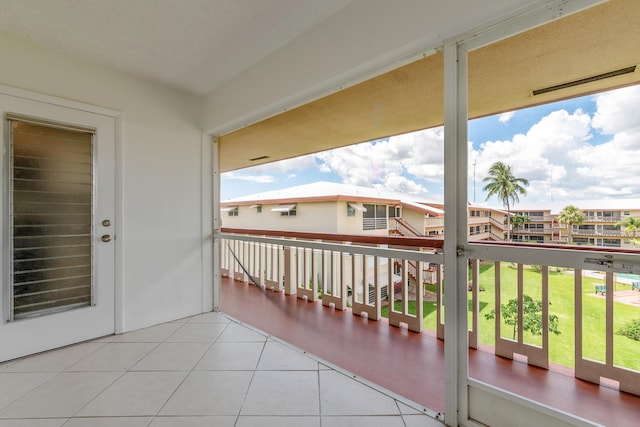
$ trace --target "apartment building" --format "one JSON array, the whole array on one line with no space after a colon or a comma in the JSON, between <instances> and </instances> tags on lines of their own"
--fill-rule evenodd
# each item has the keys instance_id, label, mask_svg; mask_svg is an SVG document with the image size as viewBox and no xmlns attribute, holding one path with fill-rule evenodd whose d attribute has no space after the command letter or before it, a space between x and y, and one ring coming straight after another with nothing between
<instances>
[{"instance_id":1,"label":"apartment building","mask_svg":"<svg viewBox=\"0 0 640 427\"><path fill-rule=\"evenodd\" d=\"M625 228L624 223L628 218L640 218L640 200L633 199L625 200L591 200L572 203L584 212L585 218L582 223L570 226L558 222L558 217L564 206L571 203L553 203L553 207L548 209L530 209L517 211L513 214L526 216L528 221L521 225L512 227L512 240L524 242L553 243L583 245L617 248L630 248L638 246L634 242L634 230Z\"/></svg>"},{"instance_id":2,"label":"apartment building","mask_svg":"<svg viewBox=\"0 0 640 427\"><path fill-rule=\"evenodd\" d=\"M376 189L329 182L319 182L221 201L222 220L226 228L275 230L320 233L444 237L444 204L413 196ZM484 206L469 204L468 212L469 236L470 241L487 240L504 240L506 231L506 211Z\"/></svg>"},{"instance_id":3,"label":"apartment building","mask_svg":"<svg viewBox=\"0 0 640 427\"><path fill-rule=\"evenodd\" d=\"M221 205L222 221L225 228L254 229L343 234L418 236L425 235L426 220L433 218L441 221L443 226L444 211L427 201L414 201L411 196L382 190L329 182L319 182L222 201Z\"/></svg>"},{"instance_id":4,"label":"apartment building","mask_svg":"<svg viewBox=\"0 0 640 427\"><path fill-rule=\"evenodd\" d=\"M318 182L222 201L221 208L224 225L230 228L276 230L321 233L444 237L444 207L442 203L402 194L375 189L328 182ZM633 232L626 230L622 223L629 217L640 218L640 200L601 200L576 203L578 207L584 206L585 219L582 224L570 226L558 222L558 215L566 203L554 203L552 207L528 208L510 212L512 216L523 216L528 219L523 224L511 224L510 232L512 241L534 243L587 245L601 247L628 248L634 247ZM470 203L468 207L468 241L497 241L506 240L507 224L507 211Z\"/></svg>"},{"instance_id":5,"label":"apartment building","mask_svg":"<svg viewBox=\"0 0 640 427\"><path fill-rule=\"evenodd\" d=\"M557 215L552 215L550 209L529 209L527 210L521 210L513 212L513 215L519 215L529 218L524 224L513 224L511 230L512 240L518 242L553 243L566 243L566 236L560 236L560 228L566 228L566 225L558 224L555 219Z\"/></svg>"}]
</instances>

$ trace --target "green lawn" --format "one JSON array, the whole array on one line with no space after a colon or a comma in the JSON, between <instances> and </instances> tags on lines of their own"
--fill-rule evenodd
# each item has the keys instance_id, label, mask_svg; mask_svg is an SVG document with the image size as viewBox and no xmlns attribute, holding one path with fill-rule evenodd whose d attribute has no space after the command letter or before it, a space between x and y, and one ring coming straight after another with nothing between
<instances>
[{"instance_id":1,"label":"green lawn","mask_svg":"<svg viewBox=\"0 0 640 427\"><path fill-rule=\"evenodd\" d=\"M436 327L436 302L423 302L423 325L425 329L431 330L435 331ZM415 315L416 311L416 301L408 301L408 309L409 313ZM382 307L381 312L382 317L388 318L389 306L384 306L386 307ZM395 302L394 307L396 311L401 311L401 302Z\"/></svg>"},{"instance_id":2,"label":"green lawn","mask_svg":"<svg viewBox=\"0 0 640 427\"><path fill-rule=\"evenodd\" d=\"M549 275L549 298L550 302L549 313L558 315L560 335L550 334L549 339L550 362L570 367L574 367L574 276L571 270L568 274L552 269ZM582 294L583 308L583 357L604 362L605 356L605 332L604 328L605 308L605 299L594 297L594 283L602 283L602 280L584 277ZM480 288L485 290L479 293L480 314L479 319L479 343L491 346L495 346L494 321L485 319L485 314L493 310L495 302L494 267L493 263L481 264L480 281ZM614 363L619 366L640 371L640 343L615 333L614 338ZM517 270L504 262L500 270L501 282L502 304L516 297ZM640 318L640 307L614 302L614 331L618 330L627 321ZM541 299L541 273L531 268L524 268L524 283L525 293L536 299ZM436 306L434 302L424 302L424 329L435 330L436 320ZM541 338L525 332L524 337L525 342L535 345L541 345ZM512 339L512 328L503 324L501 329L503 338ZM630 290L628 285L616 284L616 290ZM415 314L415 302L409 302L409 311ZM382 309L382 316L388 316L388 307Z\"/></svg>"}]
</instances>

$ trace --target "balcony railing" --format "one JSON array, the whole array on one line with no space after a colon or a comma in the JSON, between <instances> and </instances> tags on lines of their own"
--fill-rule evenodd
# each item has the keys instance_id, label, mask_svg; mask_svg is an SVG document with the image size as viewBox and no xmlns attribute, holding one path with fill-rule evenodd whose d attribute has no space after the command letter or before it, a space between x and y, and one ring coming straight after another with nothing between
<instances>
[{"instance_id":1,"label":"balcony railing","mask_svg":"<svg viewBox=\"0 0 640 427\"><path fill-rule=\"evenodd\" d=\"M383 306L388 307L389 324L397 326L404 323L412 331L421 332L423 327L423 284L428 283L439 288L442 275L439 268L443 263L442 253L437 251L442 245L442 240L423 238L385 237L382 245L374 246L379 239L362 236L335 236L310 233L296 233L298 237L312 240L265 237L265 233L272 235L276 233L261 231L262 236L251 235L222 234L221 274L242 281L250 281L258 285L313 302L321 300L322 304L340 310L350 309L354 314L367 316L370 320L380 320ZM411 247L423 250L391 249L389 245L406 248ZM370 246L357 245L358 241L366 243ZM409 310L410 305L415 308L414 313Z\"/></svg>"},{"instance_id":2,"label":"balcony railing","mask_svg":"<svg viewBox=\"0 0 640 427\"><path fill-rule=\"evenodd\" d=\"M425 228L434 227L443 227L444 225L444 219L442 218L425 218Z\"/></svg>"},{"instance_id":3,"label":"balcony railing","mask_svg":"<svg viewBox=\"0 0 640 427\"><path fill-rule=\"evenodd\" d=\"M512 233L521 234L551 234L554 230L551 228L528 228L514 227L511 231Z\"/></svg>"},{"instance_id":4,"label":"balcony railing","mask_svg":"<svg viewBox=\"0 0 640 427\"><path fill-rule=\"evenodd\" d=\"M622 217L620 216L587 216L586 215L584 223L595 222L618 222L622 221Z\"/></svg>"},{"instance_id":5,"label":"balcony railing","mask_svg":"<svg viewBox=\"0 0 640 427\"><path fill-rule=\"evenodd\" d=\"M551 216L528 216L530 222L541 222L539 221L548 222L553 221L554 218Z\"/></svg>"},{"instance_id":6,"label":"balcony railing","mask_svg":"<svg viewBox=\"0 0 640 427\"><path fill-rule=\"evenodd\" d=\"M363 230L376 230L381 229L386 230L388 225L387 218L363 218Z\"/></svg>"},{"instance_id":7,"label":"balcony railing","mask_svg":"<svg viewBox=\"0 0 640 427\"><path fill-rule=\"evenodd\" d=\"M575 229L571 232L574 236L578 236L582 235L587 236L610 236L619 237L626 236L625 232L621 230L604 230L582 229Z\"/></svg>"},{"instance_id":8,"label":"balcony railing","mask_svg":"<svg viewBox=\"0 0 640 427\"><path fill-rule=\"evenodd\" d=\"M476 243L469 246L475 257L469 260L469 346L476 349L480 344L494 347L497 355L509 358L523 358L530 364L547 369L553 364L560 364L573 371L576 377L599 384L604 377L618 383L620 390L640 395L640 361L627 355L637 354L638 343L616 334L632 311L640 304L640 279L634 288L632 278L615 277L611 268L614 264L606 254L630 255L632 262L640 251L560 246L552 244ZM416 333L431 328L439 339L444 339L444 287L442 240L425 238L355 236L239 230L226 230L220 235L222 275L315 302L377 321L388 311L389 324L396 326L403 324ZM561 321L562 334L557 336L550 333ZM623 298L632 298L637 306L629 306ZM583 265L592 265L593 270L582 270ZM544 265L543 260L551 260L552 266Z\"/></svg>"},{"instance_id":9,"label":"balcony railing","mask_svg":"<svg viewBox=\"0 0 640 427\"><path fill-rule=\"evenodd\" d=\"M485 216L478 216L474 217L468 217L468 221L467 219L469 225L481 224L485 224L490 222L491 217Z\"/></svg>"}]
</instances>

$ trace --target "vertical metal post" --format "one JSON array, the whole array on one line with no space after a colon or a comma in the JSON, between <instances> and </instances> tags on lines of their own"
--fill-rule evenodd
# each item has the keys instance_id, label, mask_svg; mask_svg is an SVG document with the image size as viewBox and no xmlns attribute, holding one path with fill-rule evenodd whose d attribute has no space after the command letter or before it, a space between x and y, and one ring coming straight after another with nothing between
<instances>
[{"instance_id":1,"label":"vertical metal post","mask_svg":"<svg viewBox=\"0 0 640 427\"><path fill-rule=\"evenodd\" d=\"M221 227L220 210L220 176L219 153L219 140L217 136L212 136L212 192L213 242L212 261L213 271L212 277L213 279L212 288L213 311L219 311L220 307L220 294L221 280L220 259L221 255L220 236Z\"/></svg>"},{"instance_id":2,"label":"vertical metal post","mask_svg":"<svg viewBox=\"0 0 640 427\"><path fill-rule=\"evenodd\" d=\"M467 386L468 374L467 259L464 254L467 246L467 114L467 52L454 40L444 43L444 117L445 211L445 236L444 249L445 281L445 372L446 376L445 393L445 423L450 426L455 426L466 421L468 417L468 390Z\"/></svg>"}]
</instances>

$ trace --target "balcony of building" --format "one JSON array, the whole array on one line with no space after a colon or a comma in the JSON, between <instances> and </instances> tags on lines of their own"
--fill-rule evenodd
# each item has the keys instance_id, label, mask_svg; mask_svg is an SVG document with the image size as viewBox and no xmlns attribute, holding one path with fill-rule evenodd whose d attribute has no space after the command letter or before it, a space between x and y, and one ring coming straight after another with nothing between
<instances>
[{"instance_id":1,"label":"balcony of building","mask_svg":"<svg viewBox=\"0 0 640 427\"><path fill-rule=\"evenodd\" d=\"M487 231L479 230L481 231L477 231L473 230L475 231L470 231L469 236L469 241L478 241L491 239L493 237L497 237L491 233ZM503 239L498 239L501 240Z\"/></svg>"},{"instance_id":2,"label":"balcony of building","mask_svg":"<svg viewBox=\"0 0 640 427\"><path fill-rule=\"evenodd\" d=\"M277 234L227 229L235 233L223 233L222 286L222 311L391 391L431 413L444 413L444 286L442 242L435 239L371 238L363 236L288 235L282 240ZM521 396L577 418L589 424L622 425L633 422L640 399L640 374L638 366L621 356L620 338L613 333L623 302L640 307L640 294L627 283L620 283L611 273L560 268L560 261L552 267L539 266L540 283L532 283L523 263L470 260L469 276L469 387L482 389L485 384L508 393ZM482 318L493 308L498 314L511 295L524 305L524 294L531 294L551 304L539 319L546 328L560 297L549 290L560 275L575 284L571 304L572 327L565 344L573 362L557 364L549 349L558 345L558 340L547 332L536 338L523 331L524 324L512 328L503 323L494 324L494 341L489 345L480 333ZM597 351L585 343L595 337L603 342ZM591 249L580 248L581 258L599 255ZM428 325L420 320L434 312L435 323ZM487 273L479 274L490 268L501 273L487 280ZM596 334L590 332L594 315L602 324L595 324Z\"/></svg>"},{"instance_id":3,"label":"balcony of building","mask_svg":"<svg viewBox=\"0 0 640 427\"><path fill-rule=\"evenodd\" d=\"M527 215L529 222L550 222L554 221L555 218L553 216L547 215L540 216L536 215Z\"/></svg>"},{"instance_id":4,"label":"balcony of building","mask_svg":"<svg viewBox=\"0 0 640 427\"><path fill-rule=\"evenodd\" d=\"M622 237L626 236L625 231L618 229L591 228L590 229L586 228L575 227L572 232L572 235L577 236L601 236Z\"/></svg>"},{"instance_id":5,"label":"balcony of building","mask_svg":"<svg viewBox=\"0 0 640 427\"><path fill-rule=\"evenodd\" d=\"M487 224L491 221L490 220L491 217L487 216L469 216L467 221L469 226L473 225L480 224Z\"/></svg>"},{"instance_id":6,"label":"balcony of building","mask_svg":"<svg viewBox=\"0 0 640 427\"><path fill-rule=\"evenodd\" d=\"M614 223L622 221L625 218L618 214L619 215L586 215L584 223Z\"/></svg>"},{"instance_id":7,"label":"balcony of building","mask_svg":"<svg viewBox=\"0 0 640 427\"><path fill-rule=\"evenodd\" d=\"M541 228L543 227L538 228L516 227L515 227L511 229L511 233L516 234L552 234L554 230L553 228L547 228L549 227Z\"/></svg>"}]
</instances>

